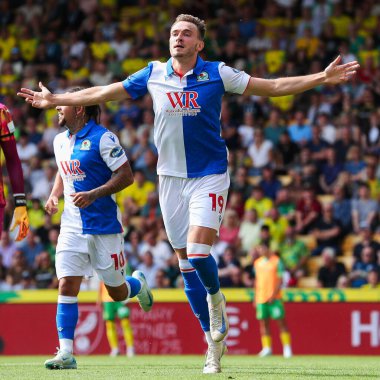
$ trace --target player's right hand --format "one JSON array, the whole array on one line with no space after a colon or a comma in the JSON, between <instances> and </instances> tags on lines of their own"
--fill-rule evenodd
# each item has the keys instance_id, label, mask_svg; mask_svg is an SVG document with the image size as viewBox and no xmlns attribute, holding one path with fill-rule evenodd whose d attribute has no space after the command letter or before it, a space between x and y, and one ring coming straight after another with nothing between
<instances>
[{"instance_id":1,"label":"player's right hand","mask_svg":"<svg viewBox=\"0 0 380 380\"><path fill-rule=\"evenodd\" d=\"M53 95L52 94L41 82L39 82L39 86L41 90L42 91L34 91L30 89L25 88L21 88L20 92L17 93L17 95L25 99L25 103L26 102L32 105L33 107L38 108L46 108L54 106L50 100Z\"/></svg>"},{"instance_id":2,"label":"player's right hand","mask_svg":"<svg viewBox=\"0 0 380 380\"><path fill-rule=\"evenodd\" d=\"M58 198L55 196L50 196L45 205L45 211L50 215L52 215L58 212Z\"/></svg>"}]
</instances>

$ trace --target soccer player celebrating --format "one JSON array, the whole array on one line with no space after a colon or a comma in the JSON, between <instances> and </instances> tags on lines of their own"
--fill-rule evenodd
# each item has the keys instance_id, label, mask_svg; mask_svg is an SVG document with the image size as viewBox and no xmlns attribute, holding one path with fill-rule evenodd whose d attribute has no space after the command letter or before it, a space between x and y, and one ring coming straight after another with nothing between
<instances>
[{"instance_id":1,"label":"soccer player celebrating","mask_svg":"<svg viewBox=\"0 0 380 380\"><path fill-rule=\"evenodd\" d=\"M283 354L285 358L292 357L292 352L290 342L290 336L285 319L285 313L283 303L281 299L281 290L283 271L284 273L283 265L280 259L267 245L262 244L256 248L259 252L260 256L254 263L255 281L255 294L256 316L259 321L262 345L262 349L259 355L261 357L270 356L272 352L270 329L270 318L275 320L279 323L281 341L283 345Z\"/></svg>"},{"instance_id":2,"label":"soccer player celebrating","mask_svg":"<svg viewBox=\"0 0 380 380\"><path fill-rule=\"evenodd\" d=\"M130 276L125 276L125 264L122 233L121 216L116 204L114 194L133 183L133 175L127 158L116 136L98 123L100 109L98 105L91 106L57 106L59 124L68 130L59 134L54 139L54 151L58 170L53 188L45 206L46 211L51 215L57 212L58 198L64 194L64 210L61 220L61 228L56 251L56 270L59 281L59 290L56 320L60 346L59 350L54 358L45 362L45 367L49 369L76 369L78 364L72 354L74 333L78 318L78 295L83 276L92 274L92 267L104 283L111 298L115 301L123 301L136 295L143 311L149 311L153 303L153 297L142 272L136 271Z\"/></svg>"},{"instance_id":3,"label":"soccer player celebrating","mask_svg":"<svg viewBox=\"0 0 380 380\"><path fill-rule=\"evenodd\" d=\"M40 83L41 92L23 88L18 94L35 107L44 108L60 104L86 106L108 101L116 101L128 98L137 99L149 91L153 99L155 118L154 138L158 150L159 198L168 237L177 254L181 271L184 279L185 291L193 311L200 322L208 343L208 348L204 373L214 373L221 372L220 360L226 348L224 342L228 329L225 299L219 288L217 265L210 253L211 248L223 217L230 180L227 170L227 151L225 143L220 134L220 118L222 97L225 92L249 95L280 96L299 93L323 84L336 84L345 82L354 74L359 66L355 61L340 66L340 56L322 72L306 76L268 80L256 78L227 66L222 62L203 61L199 55L204 46L205 22L196 17L182 14L178 16L171 27L169 44L171 57L166 63L154 62L121 82L89 88L73 94L53 94Z\"/></svg>"},{"instance_id":4,"label":"soccer player celebrating","mask_svg":"<svg viewBox=\"0 0 380 380\"><path fill-rule=\"evenodd\" d=\"M26 205L26 199L24 189L23 173L20 159L16 147L16 142L14 136L15 129L11 114L8 109L4 104L0 103L0 145L3 151L6 161L7 171L10 178L15 204L15 209L10 228L11 233L18 226L18 231L15 240L20 241L26 237L29 231L29 222ZM0 170L0 237L3 230L4 214L5 205L6 203L4 193L2 174Z\"/></svg>"}]
</instances>

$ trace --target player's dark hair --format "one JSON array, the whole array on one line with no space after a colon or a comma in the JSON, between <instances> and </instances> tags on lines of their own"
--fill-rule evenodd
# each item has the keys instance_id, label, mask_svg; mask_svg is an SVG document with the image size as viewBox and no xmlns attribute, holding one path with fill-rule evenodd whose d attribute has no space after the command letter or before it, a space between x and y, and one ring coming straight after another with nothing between
<instances>
[{"instance_id":1,"label":"player's dark hair","mask_svg":"<svg viewBox=\"0 0 380 380\"><path fill-rule=\"evenodd\" d=\"M200 40L204 40L206 29L205 21L197 17L187 14L182 14L178 15L173 24L173 25L181 21L184 21L189 22L193 24L197 27L199 34Z\"/></svg>"},{"instance_id":2,"label":"player's dark hair","mask_svg":"<svg viewBox=\"0 0 380 380\"><path fill-rule=\"evenodd\" d=\"M101 109L99 105L92 105L90 106L84 106L86 116L88 117L88 120L93 119L98 125L100 122ZM78 87L80 86L76 87L73 87L68 90L69 93L80 91L86 88L82 87Z\"/></svg>"}]
</instances>

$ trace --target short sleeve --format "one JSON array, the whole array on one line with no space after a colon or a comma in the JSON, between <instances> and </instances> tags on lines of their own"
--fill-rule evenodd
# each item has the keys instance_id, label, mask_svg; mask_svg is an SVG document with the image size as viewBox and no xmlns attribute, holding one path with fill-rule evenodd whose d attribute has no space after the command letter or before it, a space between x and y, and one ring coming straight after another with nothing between
<instances>
[{"instance_id":1,"label":"short sleeve","mask_svg":"<svg viewBox=\"0 0 380 380\"><path fill-rule=\"evenodd\" d=\"M136 99L145 95L148 90L147 85L153 68L153 64L149 63L146 67L129 76L129 77L122 82L124 88L133 99Z\"/></svg>"},{"instance_id":2,"label":"short sleeve","mask_svg":"<svg viewBox=\"0 0 380 380\"><path fill-rule=\"evenodd\" d=\"M221 62L218 67L220 75L224 85L225 91L228 92L240 94L243 94L247 87L250 79L250 75L249 75L243 71L238 70L225 65L225 63Z\"/></svg>"},{"instance_id":3,"label":"short sleeve","mask_svg":"<svg viewBox=\"0 0 380 380\"><path fill-rule=\"evenodd\" d=\"M100 140L99 148L100 150L100 154L104 161L110 169L111 171L115 171L119 168L126 162L128 161L127 157L122 146L121 146L117 137L114 133L110 132L105 132L102 136Z\"/></svg>"}]
</instances>

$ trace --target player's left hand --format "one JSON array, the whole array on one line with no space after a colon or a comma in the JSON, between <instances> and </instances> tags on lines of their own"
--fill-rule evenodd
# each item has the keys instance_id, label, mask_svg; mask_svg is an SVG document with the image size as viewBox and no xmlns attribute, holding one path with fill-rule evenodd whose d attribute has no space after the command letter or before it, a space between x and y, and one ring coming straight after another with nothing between
<instances>
[{"instance_id":1,"label":"player's left hand","mask_svg":"<svg viewBox=\"0 0 380 380\"><path fill-rule=\"evenodd\" d=\"M80 192L72 194L71 193L72 200L75 206L79 208L83 209L87 207L92 203L94 202L95 198L91 192L92 191L87 191L89 192Z\"/></svg>"},{"instance_id":2,"label":"player's left hand","mask_svg":"<svg viewBox=\"0 0 380 380\"><path fill-rule=\"evenodd\" d=\"M29 221L26 206L19 206L14 209L14 212L10 229L11 233L18 225L19 229L18 234L15 240L16 241L20 241L24 239L27 235L29 231Z\"/></svg>"},{"instance_id":3,"label":"player's left hand","mask_svg":"<svg viewBox=\"0 0 380 380\"><path fill-rule=\"evenodd\" d=\"M342 59L340 55L324 70L326 77L326 84L331 84L333 85L347 82L349 80L355 75L360 66L357 61L353 61L345 64L340 64Z\"/></svg>"},{"instance_id":4,"label":"player's left hand","mask_svg":"<svg viewBox=\"0 0 380 380\"><path fill-rule=\"evenodd\" d=\"M42 109L51 107L54 105L51 101L53 94L40 82L39 81L39 86L41 90L42 91L34 91L30 89L25 88L21 88L20 92L17 93L17 95L23 98L24 98L25 102L29 103L31 105L36 108L42 108Z\"/></svg>"}]
</instances>

